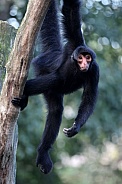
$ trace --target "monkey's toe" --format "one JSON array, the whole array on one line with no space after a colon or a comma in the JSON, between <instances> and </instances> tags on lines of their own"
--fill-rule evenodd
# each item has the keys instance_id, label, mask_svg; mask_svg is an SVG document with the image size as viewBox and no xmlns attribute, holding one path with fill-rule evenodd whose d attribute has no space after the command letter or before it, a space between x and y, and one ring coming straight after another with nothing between
<instances>
[{"instance_id":1,"label":"monkey's toe","mask_svg":"<svg viewBox=\"0 0 122 184\"><path fill-rule=\"evenodd\" d=\"M39 168L42 173L47 174L50 172L51 172L52 168L53 168L53 164L48 153L49 152L40 153L39 151L37 158L36 164L38 168Z\"/></svg>"},{"instance_id":2,"label":"monkey's toe","mask_svg":"<svg viewBox=\"0 0 122 184\"><path fill-rule=\"evenodd\" d=\"M39 164L38 167L42 173L47 174L51 172L52 170L53 165L52 164L48 165L44 165L46 166Z\"/></svg>"}]
</instances>

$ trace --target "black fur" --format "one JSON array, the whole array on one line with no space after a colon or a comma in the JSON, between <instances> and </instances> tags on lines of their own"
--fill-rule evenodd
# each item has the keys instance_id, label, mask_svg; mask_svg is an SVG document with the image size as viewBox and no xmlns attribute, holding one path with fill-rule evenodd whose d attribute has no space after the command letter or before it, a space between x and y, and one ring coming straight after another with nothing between
<instances>
[{"instance_id":1,"label":"black fur","mask_svg":"<svg viewBox=\"0 0 122 184\"><path fill-rule=\"evenodd\" d=\"M79 12L80 8L80 0L63 0L64 4L62 10L63 17L64 35L67 40L67 44L63 47L61 43L61 39L58 19L57 14L57 9L54 0L52 0L51 4L46 16L41 30L42 46L42 51L40 55L33 59L33 63L36 75L36 78L27 81L25 86L24 93L21 99L17 98L12 99L12 103L16 106L20 106L22 111L27 105L28 101L28 96L35 95L43 93L47 103L48 107L48 113L44 133L38 149L37 164L41 171L46 174L50 172L53 165L48 152L55 140L58 134L62 118L63 106L63 95L71 93L82 87L83 91L82 100L78 112L78 114L72 127L68 129L64 128L63 132L67 137L71 137L77 134L92 113L96 102L98 88L99 74L99 69L97 64L95 60L96 56L94 52L86 45L81 31L80 16ZM87 72L82 72L79 68L77 63L78 53L88 53L92 56L92 61L89 68Z\"/></svg>"}]
</instances>

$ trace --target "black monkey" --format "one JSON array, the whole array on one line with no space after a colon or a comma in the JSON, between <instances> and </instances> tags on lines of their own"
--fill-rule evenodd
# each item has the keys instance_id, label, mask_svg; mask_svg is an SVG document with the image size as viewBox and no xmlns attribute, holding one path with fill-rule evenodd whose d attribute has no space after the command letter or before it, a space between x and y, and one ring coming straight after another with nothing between
<instances>
[{"instance_id":1,"label":"black monkey","mask_svg":"<svg viewBox=\"0 0 122 184\"><path fill-rule=\"evenodd\" d=\"M71 137L77 134L92 113L96 102L98 88L99 74L99 68L95 60L96 56L93 50L86 46L81 30L80 17L79 9L80 10L80 0L63 0L63 4L62 11L63 17L64 35L67 40L66 46L62 47L61 40L59 28L59 24L57 14L57 9L55 4L55 0L52 0L41 30L42 44L42 50L41 54L34 59L33 62L36 74L36 78L27 81L24 90L22 98L14 98L12 101L13 105L21 107L22 111L27 105L28 101L28 97L32 95L37 95L43 93L48 107L48 113L45 128L43 134L43 136L38 148L37 165L43 173L48 174L51 170L53 165L49 155L49 151L55 140L58 134L62 118L63 106L63 95L71 93L82 87L83 88L82 101L79 108L77 116L71 128L64 128L63 132L67 137Z\"/></svg>"}]
</instances>

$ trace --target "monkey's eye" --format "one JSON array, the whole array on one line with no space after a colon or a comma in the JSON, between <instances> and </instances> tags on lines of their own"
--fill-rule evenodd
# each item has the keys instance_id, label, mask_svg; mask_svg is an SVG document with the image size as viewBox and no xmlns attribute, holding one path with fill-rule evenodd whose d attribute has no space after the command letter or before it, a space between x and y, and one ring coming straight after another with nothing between
<instances>
[{"instance_id":1,"label":"monkey's eye","mask_svg":"<svg viewBox=\"0 0 122 184\"><path fill-rule=\"evenodd\" d=\"M82 60L82 55L79 55L78 58L80 60Z\"/></svg>"},{"instance_id":2,"label":"monkey's eye","mask_svg":"<svg viewBox=\"0 0 122 184\"><path fill-rule=\"evenodd\" d=\"M87 61L91 61L92 60L91 55L87 54L85 57Z\"/></svg>"}]
</instances>

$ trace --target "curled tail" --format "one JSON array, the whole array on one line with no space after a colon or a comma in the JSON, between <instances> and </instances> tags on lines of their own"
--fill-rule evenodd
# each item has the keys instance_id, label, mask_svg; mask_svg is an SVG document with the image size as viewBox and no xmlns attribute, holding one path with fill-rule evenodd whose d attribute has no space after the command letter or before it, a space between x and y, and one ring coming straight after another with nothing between
<instances>
[{"instance_id":1,"label":"curled tail","mask_svg":"<svg viewBox=\"0 0 122 184\"><path fill-rule=\"evenodd\" d=\"M76 48L78 46L81 45L85 45L85 41L83 35L81 31L81 21L80 14L81 2L78 0L63 0L63 6L62 10L63 18L64 29L65 33L64 35L68 40L69 41L74 44Z\"/></svg>"}]
</instances>

